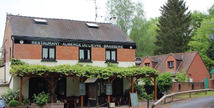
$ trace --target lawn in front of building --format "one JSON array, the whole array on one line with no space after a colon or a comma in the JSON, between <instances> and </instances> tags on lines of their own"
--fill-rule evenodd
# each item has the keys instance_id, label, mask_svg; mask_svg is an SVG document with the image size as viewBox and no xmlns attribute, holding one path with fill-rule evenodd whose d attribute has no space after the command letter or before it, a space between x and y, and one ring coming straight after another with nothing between
<instances>
[{"instance_id":1,"label":"lawn in front of building","mask_svg":"<svg viewBox=\"0 0 214 108\"><path fill-rule=\"evenodd\" d=\"M214 91L208 91L206 95L205 92L200 92L192 93L191 96L193 98L202 97L207 96L214 95ZM177 95L176 98L189 98L189 94L188 93L186 94Z\"/></svg>"}]
</instances>

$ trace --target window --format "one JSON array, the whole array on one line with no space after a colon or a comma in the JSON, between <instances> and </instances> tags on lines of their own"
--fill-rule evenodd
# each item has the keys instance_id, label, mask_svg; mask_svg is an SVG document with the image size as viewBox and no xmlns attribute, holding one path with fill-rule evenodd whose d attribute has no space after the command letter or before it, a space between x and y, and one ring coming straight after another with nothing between
<instances>
[{"instance_id":1,"label":"window","mask_svg":"<svg viewBox=\"0 0 214 108\"><path fill-rule=\"evenodd\" d=\"M171 68L169 69L174 68L174 61L168 61L168 68Z\"/></svg>"},{"instance_id":2,"label":"window","mask_svg":"<svg viewBox=\"0 0 214 108\"><path fill-rule=\"evenodd\" d=\"M150 63L145 63L145 67L146 66L150 67Z\"/></svg>"},{"instance_id":3,"label":"window","mask_svg":"<svg viewBox=\"0 0 214 108\"><path fill-rule=\"evenodd\" d=\"M91 60L91 49L89 48L79 48L79 61L84 62L90 62Z\"/></svg>"},{"instance_id":4,"label":"window","mask_svg":"<svg viewBox=\"0 0 214 108\"><path fill-rule=\"evenodd\" d=\"M43 46L42 51L42 60L47 61L55 61L55 46Z\"/></svg>"},{"instance_id":5,"label":"window","mask_svg":"<svg viewBox=\"0 0 214 108\"><path fill-rule=\"evenodd\" d=\"M116 49L106 49L106 62L117 62L117 60Z\"/></svg>"}]
</instances>

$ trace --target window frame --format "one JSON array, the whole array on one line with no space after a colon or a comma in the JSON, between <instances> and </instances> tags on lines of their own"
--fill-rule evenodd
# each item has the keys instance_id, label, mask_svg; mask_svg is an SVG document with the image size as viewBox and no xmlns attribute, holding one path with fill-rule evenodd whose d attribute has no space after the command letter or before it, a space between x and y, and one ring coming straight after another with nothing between
<instances>
[{"instance_id":1,"label":"window frame","mask_svg":"<svg viewBox=\"0 0 214 108\"><path fill-rule=\"evenodd\" d=\"M118 63L117 60L117 49L106 49L105 52L105 59L106 63L110 62L111 63ZM110 51L110 60L108 60L106 59L107 55L106 56L106 51ZM115 60L112 60L112 57L111 52L114 51L115 51Z\"/></svg>"},{"instance_id":2,"label":"window frame","mask_svg":"<svg viewBox=\"0 0 214 108\"><path fill-rule=\"evenodd\" d=\"M41 53L42 57L42 61L56 61L56 46L42 46L42 55ZM48 58L49 59L44 59L43 56L43 48L48 48L48 56L47 54ZM50 48L54 48L54 59L50 59L49 57L50 55L49 51L50 53Z\"/></svg>"},{"instance_id":3,"label":"window frame","mask_svg":"<svg viewBox=\"0 0 214 108\"><path fill-rule=\"evenodd\" d=\"M174 67L174 61L168 61L168 67L169 69L173 69ZM173 62L173 67L172 65Z\"/></svg>"},{"instance_id":4,"label":"window frame","mask_svg":"<svg viewBox=\"0 0 214 108\"><path fill-rule=\"evenodd\" d=\"M91 48L79 47L79 55L78 53L79 58L79 62L91 62ZM83 49L85 53L85 50L90 50L90 60L85 60L85 56L83 60L80 59L80 50Z\"/></svg>"},{"instance_id":5,"label":"window frame","mask_svg":"<svg viewBox=\"0 0 214 108\"><path fill-rule=\"evenodd\" d=\"M144 65L148 67L150 67L150 63L145 63Z\"/></svg>"}]
</instances>

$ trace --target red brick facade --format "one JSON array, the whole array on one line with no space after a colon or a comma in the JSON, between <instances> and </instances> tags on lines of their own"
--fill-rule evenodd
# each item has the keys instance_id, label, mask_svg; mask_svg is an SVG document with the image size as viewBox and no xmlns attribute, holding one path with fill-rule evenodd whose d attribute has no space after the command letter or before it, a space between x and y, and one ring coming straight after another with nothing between
<instances>
[{"instance_id":1,"label":"red brick facade","mask_svg":"<svg viewBox=\"0 0 214 108\"><path fill-rule=\"evenodd\" d=\"M204 82L173 82L171 89L171 92L177 92L184 91L193 90L200 89L204 89Z\"/></svg>"},{"instance_id":2,"label":"red brick facade","mask_svg":"<svg viewBox=\"0 0 214 108\"><path fill-rule=\"evenodd\" d=\"M135 49L117 49L117 61L128 62L135 62Z\"/></svg>"},{"instance_id":3,"label":"red brick facade","mask_svg":"<svg viewBox=\"0 0 214 108\"><path fill-rule=\"evenodd\" d=\"M42 55L42 47L41 45L37 45L23 44L14 44L14 58L23 59L40 59L42 58L41 53Z\"/></svg>"},{"instance_id":4,"label":"red brick facade","mask_svg":"<svg viewBox=\"0 0 214 108\"><path fill-rule=\"evenodd\" d=\"M150 67L152 68L153 64L149 58L147 58L142 62L143 64L141 65L145 66L145 63L150 63Z\"/></svg>"},{"instance_id":5,"label":"red brick facade","mask_svg":"<svg viewBox=\"0 0 214 108\"><path fill-rule=\"evenodd\" d=\"M205 78L209 78L209 73L199 54L197 54L194 59L189 68L187 71L187 75L192 78L193 78L194 83L195 82L204 81Z\"/></svg>"},{"instance_id":6,"label":"red brick facade","mask_svg":"<svg viewBox=\"0 0 214 108\"><path fill-rule=\"evenodd\" d=\"M105 48L91 48L91 50L92 56L91 54L92 57L92 61L105 61Z\"/></svg>"},{"instance_id":7,"label":"red brick facade","mask_svg":"<svg viewBox=\"0 0 214 108\"><path fill-rule=\"evenodd\" d=\"M42 45L23 44L14 44L14 58L23 59L42 59ZM79 47L69 46L56 46L56 60L79 60ZM134 62L135 60L135 49L117 49L117 61L126 62ZM105 48L97 48L93 47L92 49L91 47L91 55L92 61L105 61Z\"/></svg>"},{"instance_id":8,"label":"red brick facade","mask_svg":"<svg viewBox=\"0 0 214 108\"><path fill-rule=\"evenodd\" d=\"M78 53L79 49L78 47L68 46L56 46L56 59L59 60L78 60L79 58L78 54L80 53Z\"/></svg>"},{"instance_id":9,"label":"red brick facade","mask_svg":"<svg viewBox=\"0 0 214 108\"><path fill-rule=\"evenodd\" d=\"M5 55L5 61L7 64L8 60L9 62L12 56L12 43L11 34L11 30L10 25L8 20L7 18L5 29L5 33L4 36L5 34L3 41L3 45L5 49L5 53L4 51ZM2 56L4 56L3 54Z\"/></svg>"}]
</instances>

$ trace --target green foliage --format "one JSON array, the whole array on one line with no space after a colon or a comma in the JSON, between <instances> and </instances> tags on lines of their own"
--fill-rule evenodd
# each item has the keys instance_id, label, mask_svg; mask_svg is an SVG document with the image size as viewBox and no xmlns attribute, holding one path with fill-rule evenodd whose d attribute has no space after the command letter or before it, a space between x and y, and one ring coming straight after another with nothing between
<instances>
[{"instance_id":1,"label":"green foliage","mask_svg":"<svg viewBox=\"0 0 214 108\"><path fill-rule=\"evenodd\" d=\"M166 72L165 72L161 74L157 77L157 85L161 92L162 91L163 92L169 90L172 85L172 75L170 73Z\"/></svg>"},{"instance_id":2,"label":"green foliage","mask_svg":"<svg viewBox=\"0 0 214 108\"><path fill-rule=\"evenodd\" d=\"M137 91L138 97L138 98L140 101L149 99L150 100L154 98L154 94L147 94L145 91L145 89L143 85L134 84L134 90ZM131 88L127 89L125 92L125 96L128 97L129 97L129 94L131 90Z\"/></svg>"},{"instance_id":3,"label":"green foliage","mask_svg":"<svg viewBox=\"0 0 214 108\"><path fill-rule=\"evenodd\" d=\"M150 100L154 98L154 94L147 94L145 91L145 89L143 85L141 85L135 84L134 87L135 91L137 91L139 100L145 100L149 99Z\"/></svg>"},{"instance_id":4,"label":"green foliage","mask_svg":"<svg viewBox=\"0 0 214 108\"><path fill-rule=\"evenodd\" d=\"M130 0L108 0L107 3L107 11L108 11L107 13L109 17L116 17L117 19L117 24L123 31L124 32L127 34L128 30L130 29L132 17L133 17L135 8L134 3Z\"/></svg>"},{"instance_id":5,"label":"green foliage","mask_svg":"<svg viewBox=\"0 0 214 108\"><path fill-rule=\"evenodd\" d=\"M4 94L3 93L2 97L5 101L7 105L11 100L17 100L18 102L19 98L19 90L9 90Z\"/></svg>"},{"instance_id":6,"label":"green foliage","mask_svg":"<svg viewBox=\"0 0 214 108\"><path fill-rule=\"evenodd\" d=\"M188 78L185 71L181 72L182 73L178 72L176 74L176 78L178 81L179 82L185 82L189 79Z\"/></svg>"},{"instance_id":7,"label":"green foliage","mask_svg":"<svg viewBox=\"0 0 214 108\"><path fill-rule=\"evenodd\" d=\"M209 16L210 18L214 17L214 3L208 10Z\"/></svg>"},{"instance_id":8,"label":"green foliage","mask_svg":"<svg viewBox=\"0 0 214 108\"><path fill-rule=\"evenodd\" d=\"M9 107L17 107L19 105L19 101L15 100L10 100L8 104Z\"/></svg>"},{"instance_id":9,"label":"green foliage","mask_svg":"<svg viewBox=\"0 0 214 108\"><path fill-rule=\"evenodd\" d=\"M79 77L86 77L90 78L95 77L102 79L108 79L109 77L116 76L120 78L124 77L140 75L145 75L146 77L150 75L158 75L158 72L154 69L147 67L140 67L142 68L134 67L119 67L115 65L110 65L106 67L100 67L88 65L84 66L80 64L74 65L59 65L51 67L50 67L43 65L32 65L27 64L23 65L11 65L10 75L11 74L16 76L33 75L48 75L51 73L57 73L60 75L75 75Z\"/></svg>"},{"instance_id":10,"label":"green foliage","mask_svg":"<svg viewBox=\"0 0 214 108\"><path fill-rule=\"evenodd\" d=\"M138 79L142 82L143 82L143 85L148 85L146 86L150 85L153 85L152 79L148 78L140 78L142 79Z\"/></svg>"},{"instance_id":11,"label":"green foliage","mask_svg":"<svg viewBox=\"0 0 214 108\"><path fill-rule=\"evenodd\" d=\"M207 56L211 59L214 60L214 41L210 42L210 44L206 52ZM214 35L214 34L213 33L213 35Z\"/></svg>"},{"instance_id":12,"label":"green foliage","mask_svg":"<svg viewBox=\"0 0 214 108\"><path fill-rule=\"evenodd\" d=\"M191 21L192 31L191 36L194 36L195 35L198 28L200 28L201 24L203 20L208 18L208 16L207 15L203 13L198 11L193 11L195 12L191 13Z\"/></svg>"},{"instance_id":13,"label":"green foliage","mask_svg":"<svg viewBox=\"0 0 214 108\"><path fill-rule=\"evenodd\" d=\"M198 51L207 67L209 69L213 66L214 62L214 61L211 57L210 59L211 56L209 56L210 50L212 54L213 46L211 46L212 42L212 40L210 40L210 34L214 34L214 29L213 31L214 25L214 18L210 18L212 19L206 19L202 21L200 28L198 28L195 34L191 39L191 40L188 45L190 46L190 51Z\"/></svg>"},{"instance_id":14,"label":"green foliage","mask_svg":"<svg viewBox=\"0 0 214 108\"><path fill-rule=\"evenodd\" d=\"M191 16L190 12L186 11L189 9L186 6L184 1L182 0L168 0L166 4L162 7L161 8L161 15L159 18L159 24L157 25L159 29L157 31L157 41L155 42L157 49L155 50L155 54L162 54L175 53L184 52L188 50L188 46L187 44L189 43L191 30L190 27L191 20Z\"/></svg>"},{"instance_id":15,"label":"green foliage","mask_svg":"<svg viewBox=\"0 0 214 108\"><path fill-rule=\"evenodd\" d=\"M139 18L137 15L133 20L133 22L132 29L131 29L129 37L135 42L136 42L137 47L136 52L136 56L140 56L153 55L154 53L155 45L154 43L156 40L157 31L156 33L157 28L156 24L158 23L158 19L151 19L148 21L147 21L143 18Z\"/></svg>"},{"instance_id":16,"label":"green foliage","mask_svg":"<svg viewBox=\"0 0 214 108\"><path fill-rule=\"evenodd\" d=\"M31 101L30 103L30 99L26 98L24 99L23 100L23 104L26 105L30 105Z\"/></svg>"},{"instance_id":17,"label":"green foliage","mask_svg":"<svg viewBox=\"0 0 214 108\"><path fill-rule=\"evenodd\" d=\"M49 102L50 97L48 93L42 92L37 95L34 94L33 96L34 100L35 103L39 105L43 105Z\"/></svg>"},{"instance_id":18,"label":"green foliage","mask_svg":"<svg viewBox=\"0 0 214 108\"><path fill-rule=\"evenodd\" d=\"M26 64L26 63L18 59L12 58L11 61L11 65L22 65Z\"/></svg>"}]
</instances>

